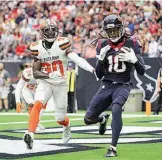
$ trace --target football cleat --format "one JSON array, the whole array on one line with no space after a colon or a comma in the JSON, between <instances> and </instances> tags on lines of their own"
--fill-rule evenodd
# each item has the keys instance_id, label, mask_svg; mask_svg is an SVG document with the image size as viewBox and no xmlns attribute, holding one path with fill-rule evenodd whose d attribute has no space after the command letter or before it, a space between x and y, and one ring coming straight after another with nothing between
<instances>
[{"instance_id":1,"label":"football cleat","mask_svg":"<svg viewBox=\"0 0 163 160\"><path fill-rule=\"evenodd\" d=\"M112 148L110 147L107 152L105 156L106 157L116 157L117 156L117 152Z\"/></svg>"},{"instance_id":2,"label":"football cleat","mask_svg":"<svg viewBox=\"0 0 163 160\"><path fill-rule=\"evenodd\" d=\"M110 114L106 114L102 115L105 117L105 122L104 123L100 123L99 130L99 134L102 135L105 133L106 129L106 127Z\"/></svg>"},{"instance_id":3,"label":"football cleat","mask_svg":"<svg viewBox=\"0 0 163 160\"><path fill-rule=\"evenodd\" d=\"M23 139L26 144L27 148L28 149L32 149L33 148L34 134L35 133L30 132L26 132L24 135Z\"/></svg>"},{"instance_id":4,"label":"football cleat","mask_svg":"<svg viewBox=\"0 0 163 160\"><path fill-rule=\"evenodd\" d=\"M70 125L66 127L63 126L63 132L62 139L63 143L67 143L70 139L71 133L71 129Z\"/></svg>"}]
</instances>

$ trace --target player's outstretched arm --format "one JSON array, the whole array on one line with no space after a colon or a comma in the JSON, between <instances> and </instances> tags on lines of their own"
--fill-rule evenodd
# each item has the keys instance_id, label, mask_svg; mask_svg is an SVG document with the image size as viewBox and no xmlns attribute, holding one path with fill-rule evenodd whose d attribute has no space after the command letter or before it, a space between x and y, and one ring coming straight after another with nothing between
<instances>
[{"instance_id":1,"label":"player's outstretched arm","mask_svg":"<svg viewBox=\"0 0 163 160\"><path fill-rule=\"evenodd\" d=\"M74 52L70 51L67 55L69 59L70 59L74 62L80 67L83 69L92 73L94 73L95 69L84 59L80 57Z\"/></svg>"},{"instance_id":2,"label":"player's outstretched arm","mask_svg":"<svg viewBox=\"0 0 163 160\"><path fill-rule=\"evenodd\" d=\"M33 71L33 77L36 79L48 79L49 77L48 73L45 73L41 72L41 62L39 58L38 60L35 56L32 67Z\"/></svg>"},{"instance_id":3,"label":"player's outstretched arm","mask_svg":"<svg viewBox=\"0 0 163 160\"><path fill-rule=\"evenodd\" d=\"M144 75L145 71L145 66L143 58L138 54L137 56L136 54L137 60L137 61L134 65L136 70L139 75Z\"/></svg>"}]
</instances>

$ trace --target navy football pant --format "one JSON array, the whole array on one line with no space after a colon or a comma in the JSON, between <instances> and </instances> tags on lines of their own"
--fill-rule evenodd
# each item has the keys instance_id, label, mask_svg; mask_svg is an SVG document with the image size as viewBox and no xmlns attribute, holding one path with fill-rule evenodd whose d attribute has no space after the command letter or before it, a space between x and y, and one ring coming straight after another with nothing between
<instances>
[{"instance_id":1,"label":"navy football pant","mask_svg":"<svg viewBox=\"0 0 163 160\"><path fill-rule=\"evenodd\" d=\"M110 106L112 110L112 125L111 123L112 131L112 145L115 146L116 146L120 132L122 128L122 117L121 119L122 108L126 101L129 95L131 88L132 87L128 84L119 84L121 83L114 84L111 82L103 82L100 87L98 91L95 95L91 101L85 116L84 120L87 125L90 124L94 124L101 121L99 118L99 115L103 112Z\"/></svg>"}]
</instances>

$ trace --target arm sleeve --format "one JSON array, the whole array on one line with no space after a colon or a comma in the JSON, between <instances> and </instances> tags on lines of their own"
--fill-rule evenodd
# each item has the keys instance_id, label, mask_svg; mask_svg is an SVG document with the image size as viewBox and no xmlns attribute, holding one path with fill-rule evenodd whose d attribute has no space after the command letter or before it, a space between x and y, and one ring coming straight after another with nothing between
<instances>
[{"instance_id":1,"label":"arm sleeve","mask_svg":"<svg viewBox=\"0 0 163 160\"><path fill-rule=\"evenodd\" d=\"M139 55L138 54L136 55L138 60L134 65L136 70L139 75L144 75L145 71L145 66L143 58Z\"/></svg>"},{"instance_id":2,"label":"arm sleeve","mask_svg":"<svg viewBox=\"0 0 163 160\"><path fill-rule=\"evenodd\" d=\"M134 47L135 48L133 48L135 53L138 60L134 65L136 70L139 75L144 75L145 71L145 64L143 58L141 57L142 53L142 48L140 44L136 39L133 43Z\"/></svg>"},{"instance_id":3,"label":"arm sleeve","mask_svg":"<svg viewBox=\"0 0 163 160\"><path fill-rule=\"evenodd\" d=\"M101 61L97 59L96 65L95 69L97 77L100 79L104 76L104 61ZM102 42L105 40L99 39L97 44L96 47L96 55L99 55L102 47Z\"/></svg>"},{"instance_id":4,"label":"arm sleeve","mask_svg":"<svg viewBox=\"0 0 163 160\"><path fill-rule=\"evenodd\" d=\"M98 60L97 60L96 64L96 68L95 69L97 77L100 79L104 76L104 63L102 61Z\"/></svg>"},{"instance_id":5,"label":"arm sleeve","mask_svg":"<svg viewBox=\"0 0 163 160\"><path fill-rule=\"evenodd\" d=\"M15 95L16 103L20 102L21 92L26 82L26 81L21 78L17 84L16 86Z\"/></svg>"},{"instance_id":6,"label":"arm sleeve","mask_svg":"<svg viewBox=\"0 0 163 160\"><path fill-rule=\"evenodd\" d=\"M90 72L93 73L94 69L86 60L78 56L75 52L72 52L67 55L69 59L70 59L74 62L80 67L85 70Z\"/></svg>"}]
</instances>

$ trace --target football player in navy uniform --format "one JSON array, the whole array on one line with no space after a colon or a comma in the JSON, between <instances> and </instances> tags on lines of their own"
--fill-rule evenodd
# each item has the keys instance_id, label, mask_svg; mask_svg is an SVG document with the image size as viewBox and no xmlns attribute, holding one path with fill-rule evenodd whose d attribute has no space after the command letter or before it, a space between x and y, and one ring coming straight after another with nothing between
<instances>
[{"instance_id":1,"label":"football player in navy uniform","mask_svg":"<svg viewBox=\"0 0 163 160\"><path fill-rule=\"evenodd\" d=\"M84 119L85 124L89 125L91 124L100 123L99 130L99 134L103 135L106 131L106 127L109 115L103 113L110 105L112 113L112 120L111 124L112 132L112 141L110 146L105 156L108 157L113 157L117 156L116 148L118 140L122 127L122 108L126 101L129 95L131 88L131 81L130 77L133 67L135 68L138 74L143 75L145 72L145 67L144 62L141 56L141 47L137 41L129 37L125 34L123 21L121 20L119 16L113 14L106 17L103 22L103 30L107 38L103 39L99 39L97 45L96 49L97 55L96 73L98 78L102 80L101 85L98 91L95 95L91 101L85 116Z\"/></svg>"}]
</instances>

